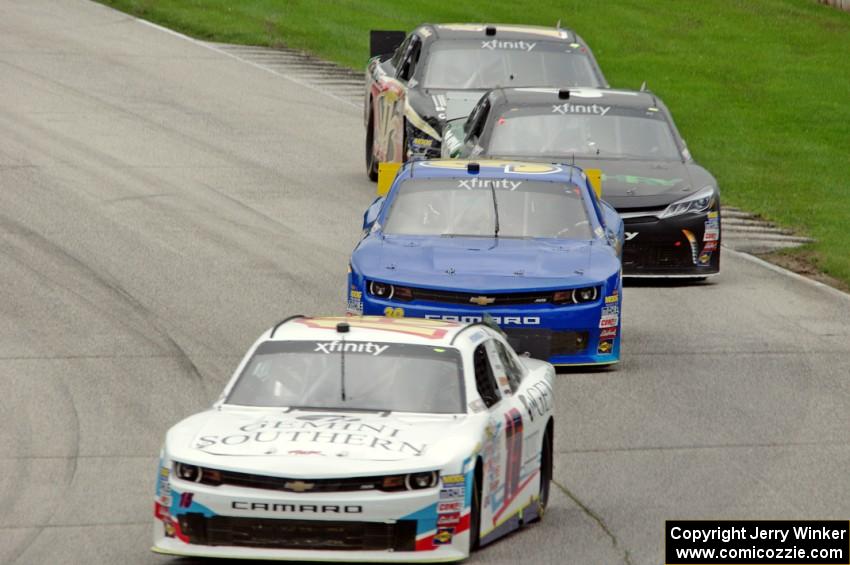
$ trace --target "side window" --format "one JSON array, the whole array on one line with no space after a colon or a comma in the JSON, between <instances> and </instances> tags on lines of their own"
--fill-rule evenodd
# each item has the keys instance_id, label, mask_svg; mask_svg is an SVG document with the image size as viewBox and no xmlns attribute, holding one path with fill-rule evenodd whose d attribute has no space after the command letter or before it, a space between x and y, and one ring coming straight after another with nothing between
<instances>
[{"instance_id":1,"label":"side window","mask_svg":"<svg viewBox=\"0 0 850 565\"><path fill-rule=\"evenodd\" d=\"M520 386L523 376L523 370L519 365L515 358L500 341L495 341L495 347L500 361L503 367L512 391L516 392Z\"/></svg>"},{"instance_id":2,"label":"side window","mask_svg":"<svg viewBox=\"0 0 850 565\"><path fill-rule=\"evenodd\" d=\"M407 52L408 46L411 40L412 35L406 38L396 50L391 60L392 67L397 70L399 67L404 56Z\"/></svg>"},{"instance_id":3,"label":"side window","mask_svg":"<svg viewBox=\"0 0 850 565\"><path fill-rule=\"evenodd\" d=\"M402 62L397 76L401 80L407 81L413 77L415 69L419 59L422 43L418 36L413 35L410 40L403 62Z\"/></svg>"},{"instance_id":4,"label":"side window","mask_svg":"<svg viewBox=\"0 0 850 565\"><path fill-rule=\"evenodd\" d=\"M474 115L470 117L468 130L466 133L466 142L475 142L482 132L490 109L490 104L489 100L484 100L475 110Z\"/></svg>"},{"instance_id":5,"label":"side window","mask_svg":"<svg viewBox=\"0 0 850 565\"><path fill-rule=\"evenodd\" d=\"M493 370L490 364L485 346L485 344L480 344L475 350L473 354L473 359L477 390L484 403L488 408L493 406L502 398L498 388Z\"/></svg>"}]
</instances>

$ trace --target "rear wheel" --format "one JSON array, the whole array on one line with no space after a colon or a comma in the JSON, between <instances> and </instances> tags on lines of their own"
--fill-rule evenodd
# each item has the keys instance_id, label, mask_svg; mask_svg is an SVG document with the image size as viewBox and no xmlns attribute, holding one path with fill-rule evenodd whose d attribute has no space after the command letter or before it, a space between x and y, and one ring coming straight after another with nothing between
<instances>
[{"instance_id":1,"label":"rear wheel","mask_svg":"<svg viewBox=\"0 0 850 565\"><path fill-rule=\"evenodd\" d=\"M470 517L469 554L480 547L480 538L481 490L481 486L483 474L481 464L479 460L474 473L473 478Z\"/></svg>"},{"instance_id":2,"label":"rear wheel","mask_svg":"<svg viewBox=\"0 0 850 565\"><path fill-rule=\"evenodd\" d=\"M551 424L545 432L542 445L540 471L540 485L538 499L538 519L542 519L548 505L548 501L553 471L553 452L552 429Z\"/></svg>"},{"instance_id":3,"label":"rear wheel","mask_svg":"<svg viewBox=\"0 0 850 565\"><path fill-rule=\"evenodd\" d=\"M365 152L366 169L368 177L374 182L378 180L378 165L374 155L374 119L373 114L370 109L368 124L366 133Z\"/></svg>"}]
</instances>

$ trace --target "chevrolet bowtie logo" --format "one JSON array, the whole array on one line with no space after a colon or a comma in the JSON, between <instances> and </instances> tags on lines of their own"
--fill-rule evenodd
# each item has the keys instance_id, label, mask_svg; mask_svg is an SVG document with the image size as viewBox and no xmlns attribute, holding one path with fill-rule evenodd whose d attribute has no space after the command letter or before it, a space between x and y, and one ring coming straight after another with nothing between
<instances>
[{"instance_id":1,"label":"chevrolet bowtie logo","mask_svg":"<svg viewBox=\"0 0 850 565\"><path fill-rule=\"evenodd\" d=\"M493 303L496 299L492 297L482 296L477 296L469 298L469 302L478 305L483 306L488 305Z\"/></svg>"},{"instance_id":2,"label":"chevrolet bowtie logo","mask_svg":"<svg viewBox=\"0 0 850 565\"><path fill-rule=\"evenodd\" d=\"M307 491L312 490L315 485L314 483L309 483L298 480L300 481L287 482L283 485L287 489L296 492L303 492Z\"/></svg>"}]
</instances>

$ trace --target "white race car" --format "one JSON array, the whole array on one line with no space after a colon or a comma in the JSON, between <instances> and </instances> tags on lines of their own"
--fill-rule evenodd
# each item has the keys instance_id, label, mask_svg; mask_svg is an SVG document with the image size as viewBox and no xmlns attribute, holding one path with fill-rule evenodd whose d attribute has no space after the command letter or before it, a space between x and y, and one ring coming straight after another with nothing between
<instances>
[{"instance_id":1,"label":"white race car","mask_svg":"<svg viewBox=\"0 0 850 565\"><path fill-rule=\"evenodd\" d=\"M553 447L553 367L545 362L517 356L498 329L482 323L468 325L439 321L374 317L312 318L298 316L286 320L262 335L245 357L213 408L187 418L169 430L160 457L154 512L154 551L174 555L292 560L428 562L462 560L474 549L542 516L549 497Z\"/></svg>"}]
</instances>

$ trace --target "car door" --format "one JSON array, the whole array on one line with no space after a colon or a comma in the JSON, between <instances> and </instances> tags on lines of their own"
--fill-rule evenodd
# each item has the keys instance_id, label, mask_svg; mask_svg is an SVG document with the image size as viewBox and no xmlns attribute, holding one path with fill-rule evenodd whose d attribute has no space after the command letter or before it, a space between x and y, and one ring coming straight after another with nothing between
<instances>
[{"instance_id":1,"label":"car door","mask_svg":"<svg viewBox=\"0 0 850 565\"><path fill-rule=\"evenodd\" d=\"M535 426L528 427L522 403L514 393L505 363L500 358L499 346L504 347L496 339L491 338L477 346L473 357L479 393L489 412L488 439L483 447L484 463L484 479L482 487L482 535L499 525L503 520L513 514L525 503L519 495L537 467L528 463L529 455L537 456L539 446L528 447L526 439L537 430Z\"/></svg>"}]
</instances>

